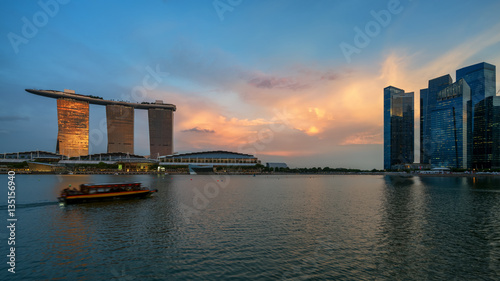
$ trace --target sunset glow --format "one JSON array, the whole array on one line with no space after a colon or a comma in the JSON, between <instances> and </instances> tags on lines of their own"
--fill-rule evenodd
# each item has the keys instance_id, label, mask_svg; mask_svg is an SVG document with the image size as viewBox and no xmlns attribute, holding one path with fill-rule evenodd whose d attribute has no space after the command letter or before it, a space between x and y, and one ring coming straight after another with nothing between
<instances>
[{"instance_id":1,"label":"sunset glow","mask_svg":"<svg viewBox=\"0 0 500 281\"><path fill-rule=\"evenodd\" d=\"M484 61L500 66L500 20L497 12L500 6L497 1L487 1L479 5L467 1L457 6L455 2L440 3L447 12L429 7L435 4L421 1L401 1L402 13L393 16L390 23L347 61L339 46L343 41L353 45L354 27L364 27L371 19L370 10L379 11L387 6L386 2L302 1L245 1L221 20L209 1L152 1L141 3L72 1L60 7L59 12L28 41L14 46L5 35L1 45L3 98L8 105L0 115L1 127L0 153L40 149L54 152L57 132L57 120L55 101L26 94L24 88L58 89L74 89L77 93L98 95L110 99L138 102L161 100L178 106L174 116L174 152L218 150L253 153L264 161L283 161L292 166L339 166L365 168L381 168L383 152L383 88L392 85L415 93L415 135L418 141L419 90L426 87L429 79L449 73L454 77L454 69ZM31 19L40 8L35 2L19 4L9 1L2 4L2 34L22 34L22 16ZM105 130L101 129L105 114L103 109L90 106L90 153L106 152ZM135 136L135 153L149 155L147 120L144 113L136 113ZM104 139L92 142L92 132L104 134ZM80 24L81 18L92 17L88 25ZM348 17L346 11L357 10Z\"/></svg>"}]
</instances>

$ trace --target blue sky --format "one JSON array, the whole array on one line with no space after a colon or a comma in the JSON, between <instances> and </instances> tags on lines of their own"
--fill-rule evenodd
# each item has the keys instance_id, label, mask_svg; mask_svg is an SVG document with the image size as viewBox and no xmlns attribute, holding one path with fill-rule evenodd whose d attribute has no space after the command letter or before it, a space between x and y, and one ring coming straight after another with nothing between
<instances>
[{"instance_id":1,"label":"blue sky","mask_svg":"<svg viewBox=\"0 0 500 281\"><path fill-rule=\"evenodd\" d=\"M255 154L264 161L285 161L291 166L317 166L369 168L382 168L383 154L382 94L385 86L391 85L417 93L427 85L428 80L448 73L454 78L456 69L484 61L500 66L500 2L496 1L296 1L251 1L247 0L191 1L98 1L42 0L38 1L1 1L0 6L0 69L2 108L0 115L0 153L34 150L54 151L57 133L57 113L55 100L28 94L24 89L75 89L77 93L97 95L109 99L126 99L132 101L152 101L159 99L176 105L174 136L174 150L180 152L221 149ZM105 107L90 105L91 153L106 152L105 119ZM135 153L149 155L146 112L136 110ZM140 96L136 90L144 86L143 81L150 73L147 69L159 72L156 82ZM372 34L363 45L355 45L356 28ZM347 59L340 47L344 42L358 49ZM382 15L383 23L379 23L373 14ZM418 102L415 107L418 120Z\"/></svg>"}]
</instances>

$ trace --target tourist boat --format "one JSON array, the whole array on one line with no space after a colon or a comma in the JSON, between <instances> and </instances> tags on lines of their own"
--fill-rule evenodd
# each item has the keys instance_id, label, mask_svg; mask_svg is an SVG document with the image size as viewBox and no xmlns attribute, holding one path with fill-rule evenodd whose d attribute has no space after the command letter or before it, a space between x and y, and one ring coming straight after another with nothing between
<instances>
[{"instance_id":1,"label":"tourist boat","mask_svg":"<svg viewBox=\"0 0 500 281\"><path fill-rule=\"evenodd\" d=\"M141 186L141 183L109 183L107 184L81 184L79 190L67 188L62 191L60 197L57 198L61 204L71 204L104 201L123 199L128 199L145 198L150 196L157 191L157 189L153 190Z\"/></svg>"}]
</instances>

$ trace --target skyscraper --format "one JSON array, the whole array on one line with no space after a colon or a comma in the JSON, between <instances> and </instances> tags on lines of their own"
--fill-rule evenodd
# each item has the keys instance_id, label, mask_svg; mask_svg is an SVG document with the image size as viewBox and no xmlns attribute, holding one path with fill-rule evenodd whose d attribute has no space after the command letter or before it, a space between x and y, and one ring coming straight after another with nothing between
<instances>
[{"instance_id":1,"label":"skyscraper","mask_svg":"<svg viewBox=\"0 0 500 281\"><path fill-rule=\"evenodd\" d=\"M478 168L500 167L500 97L496 96L496 66L484 62L462 68L456 71L457 82L454 83L449 74L429 80L427 89L420 89L420 164L430 164L434 167L467 168L473 167ZM402 93L400 89L389 87L383 90L385 94L384 103L384 166L388 168L391 143L388 128L392 112L386 109L391 106L386 92Z\"/></svg>"},{"instance_id":2,"label":"skyscraper","mask_svg":"<svg viewBox=\"0 0 500 281\"><path fill-rule=\"evenodd\" d=\"M456 79L457 81L463 78L469 86L471 91L471 95L472 107L474 108L476 104L482 100L487 97L496 95L496 67L493 65L483 62L456 70Z\"/></svg>"},{"instance_id":3,"label":"skyscraper","mask_svg":"<svg viewBox=\"0 0 500 281\"><path fill-rule=\"evenodd\" d=\"M492 168L496 169L500 168L500 96L489 96L477 103L474 109L474 125L475 129L473 139L473 155L472 166L473 168L484 169Z\"/></svg>"},{"instance_id":4,"label":"skyscraper","mask_svg":"<svg viewBox=\"0 0 500 281\"><path fill-rule=\"evenodd\" d=\"M133 154L134 152L134 108L129 106L107 104L106 107L107 129L108 140L107 153L122 152Z\"/></svg>"},{"instance_id":5,"label":"skyscraper","mask_svg":"<svg viewBox=\"0 0 500 281\"><path fill-rule=\"evenodd\" d=\"M420 163L425 164L430 164L430 161L433 150L432 147L432 139L431 118L431 114L436 104L437 100L437 94L438 92L452 84L452 77L449 74L429 80L427 89L421 89L420 106L421 106L420 111L421 115L420 124L420 130L421 134L420 139Z\"/></svg>"},{"instance_id":6,"label":"skyscraper","mask_svg":"<svg viewBox=\"0 0 500 281\"><path fill-rule=\"evenodd\" d=\"M176 106L172 104L166 104L159 100L154 103L145 102L135 103L120 101L105 100L101 97L89 95L76 94L74 90L65 90L63 91L26 89L27 92L38 95L57 99L58 113L58 122L59 128L57 140L56 152L71 157L84 155L88 155L89 145L89 104L106 105L108 140L108 153L119 152L134 153L134 109L148 110L149 116L150 150L151 155L155 158L159 155L168 155L173 153L173 112L176 111Z\"/></svg>"},{"instance_id":7,"label":"skyscraper","mask_svg":"<svg viewBox=\"0 0 500 281\"><path fill-rule=\"evenodd\" d=\"M384 169L391 169L392 165L409 163L413 163L414 159L414 92L405 93L404 90L391 86L384 88Z\"/></svg>"},{"instance_id":8,"label":"skyscraper","mask_svg":"<svg viewBox=\"0 0 500 281\"><path fill-rule=\"evenodd\" d=\"M430 151L430 164L434 167L470 168L471 164L472 144L472 134L471 91L464 79L460 80L437 92L435 104L430 113L430 126L432 129L430 135L431 142Z\"/></svg>"},{"instance_id":9,"label":"skyscraper","mask_svg":"<svg viewBox=\"0 0 500 281\"><path fill-rule=\"evenodd\" d=\"M497 127L491 122L498 122L495 115L491 114L497 114L493 104L494 99L485 100L496 95L496 66L483 62L477 64L465 67L457 70L456 75L458 80L463 78L468 84L471 90L472 112L473 120L472 127L474 143L472 162L473 168L489 168L492 164L493 154L493 148L492 129ZM480 111L476 113L476 109Z\"/></svg>"},{"instance_id":10,"label":"skyscraper","mask_svg":"<svg viewBox=\"0 0 500 281\"><path fill-rule=\"evenodd\" d=\"M58 123L58 132L56 148L56 153L69 157L73 157L88 154L89 128L89 103L85 101L81 101L63 98L59 98L57 101Z\"/></svg>"},{"instance_id":11,"label":"skyscraper","mask_svg":"<svg viewBox=\"0 0 500 281\"><path fill-rule=\"evenodd\" d=\"M150 157L155 159L159 156L170 155L173 153L173 111L169 109L151 108L148 111L149 124L150 146Z\"/></svg>"},{"instance_id":12,"label":"skyscraper","mask_svg":"<svg viewBox=\"0 0 500 281\"><path fill-rule=\"evenodd\" d=\"M425 153L429 150L429 147L430 143L426 142L424 142L424 129L427 125L426 118L430 118L427 116L428 102L428 93L429 93L428 89L421 89L420 92L420 163L423 163L428 164L429 162L429 155Z\"/></svg>"}]
</instances>

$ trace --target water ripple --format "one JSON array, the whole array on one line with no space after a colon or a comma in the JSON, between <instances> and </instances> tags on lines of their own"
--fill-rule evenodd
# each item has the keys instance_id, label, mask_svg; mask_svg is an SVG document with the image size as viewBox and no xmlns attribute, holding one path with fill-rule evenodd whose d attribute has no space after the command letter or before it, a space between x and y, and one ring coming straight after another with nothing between
<instances>
[{"instance_id":1,"label":"water ripple","mask_svg":"<svg viewBox=\"0 0 500 281\"><path fill-rule=\"evenodd\" d=\"M19 257L19 270L14 280L282 280L497 280L500 275L500 208L499 179L432 178L369 176L293 176L263 177L231 176L216 197L206 197L207 205L198 209L192 200L209 183L217 183L211 176L182 176L166 177L146 176L124 177L123 180L140 181L160 191L155 198L126 202L110 202L72 206L61 208L49 197L30 196L30 188L38 188L33 194L56 194L60 188L50 180L44 185L42 180L30 185L30 176L20 175L20 184L27 188L21 192L23 200L17 207L18 227L16 244ZM186 205L198 211L186 221L183 209ZM77 177L81 181L106 182L104 177ZM0 270L6 272L6 264L1 264ZM71 177L63 177L66 185Z\"/></svg>"}]
</instances>

